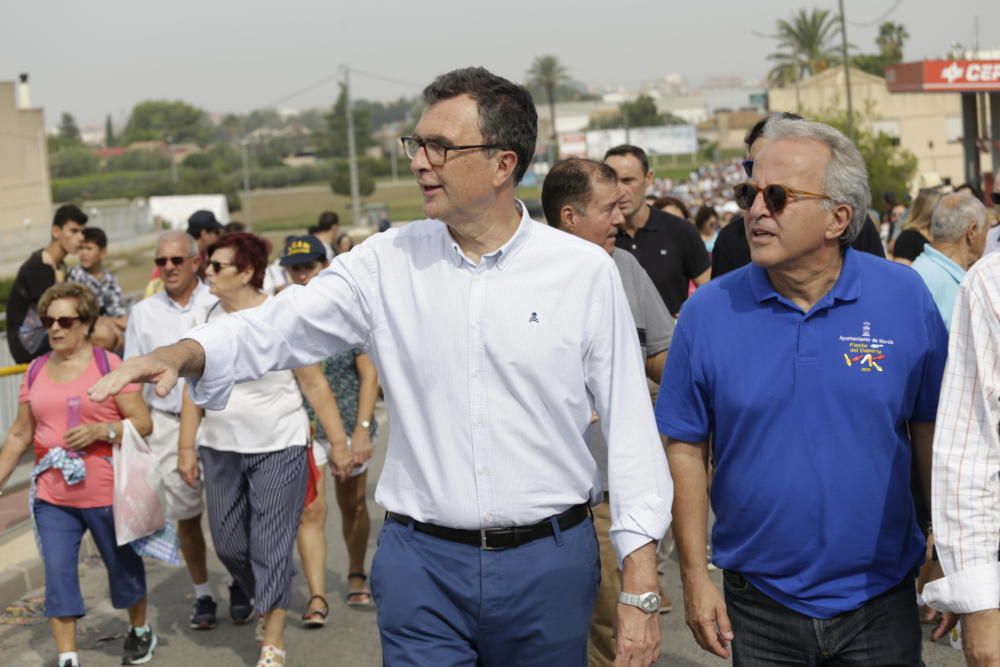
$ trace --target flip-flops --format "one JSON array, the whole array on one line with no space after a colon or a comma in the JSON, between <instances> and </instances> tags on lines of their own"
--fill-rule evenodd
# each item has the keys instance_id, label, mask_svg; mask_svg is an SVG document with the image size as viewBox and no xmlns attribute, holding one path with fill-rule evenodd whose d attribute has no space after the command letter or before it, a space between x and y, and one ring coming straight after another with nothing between
<instances>
[{"instance_id":1,"label":"flip-flops","mask_svg":"<svg viewBox=\"0 0 1000 667\"><path fill-rule=\"evenodd\" d=\"M315 629L325 626L329 613L329 606L323 595L314 595L307 601L307 612L302 615L303 626L308 629ZM323 609L308 611L309 606L313 600L318 600L323 604Z\"/></svg>"},{"instance_id":2,"label":"flip-flops","mask_svg":"<svg viewBox=\"0 0 1000 667\"><path fill-rule=\"evenodd\" d=\"M345 602L349 607L364 608L374 608L374 600L369 588L366 586L359 590L350 590L345 595ZM359 579L363 581L367 581L367 576L364 572L348 573L348 580L353 579Z\"/></svg>"}]
</instances>

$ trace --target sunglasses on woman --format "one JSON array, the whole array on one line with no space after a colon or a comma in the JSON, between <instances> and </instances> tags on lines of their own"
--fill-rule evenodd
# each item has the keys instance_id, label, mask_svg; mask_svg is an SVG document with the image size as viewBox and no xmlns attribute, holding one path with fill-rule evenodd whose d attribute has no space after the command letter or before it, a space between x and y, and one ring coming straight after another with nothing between
<instances>
[{"instance_id":1,"label":"sunglasses on woman","mask_svg":"<svg viewBox=\"0 0 1000 667\"><path fill-rule=\"evenodd\" d=\"M47 330L51 328L53 324L58 323L61 329L69 329L76 321L80 320L80 316L66 316L54 318L49 316L41 316L40 320L44 329Z\"/></svg>"},{"instance_id":2,"label":"sunglasses on woman","mask_svg":"<svg viewBox=\"0 0 1000 667\"><path fill-rule=\"evenodd\" d=\"M799 198L814 198L832 201L829 196L796 189L779 184L771 184L762 188L748 182L735 185L733 191L737 205L744 210L749 210L753 205L758 193L762 193L765 205L772 215L781 212L791 200Z\"/></svg>"}]
</instances>

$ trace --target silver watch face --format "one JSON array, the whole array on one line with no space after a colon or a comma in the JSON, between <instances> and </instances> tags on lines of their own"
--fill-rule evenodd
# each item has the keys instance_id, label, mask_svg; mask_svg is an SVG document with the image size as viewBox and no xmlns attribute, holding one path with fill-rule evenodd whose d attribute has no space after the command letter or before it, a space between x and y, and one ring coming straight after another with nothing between
<instances>
[{"instance_id":1,"label":"silver watch face","mask_svg":"<svg viewBox=\"0 0 1000 667\"><path fill-rule=\"evenodd\" d=\"M661 602L658 594L652 592L648 592L640 596L640 608L647 613L653 613L659 610Z\"/></svg>"}]
</instances>

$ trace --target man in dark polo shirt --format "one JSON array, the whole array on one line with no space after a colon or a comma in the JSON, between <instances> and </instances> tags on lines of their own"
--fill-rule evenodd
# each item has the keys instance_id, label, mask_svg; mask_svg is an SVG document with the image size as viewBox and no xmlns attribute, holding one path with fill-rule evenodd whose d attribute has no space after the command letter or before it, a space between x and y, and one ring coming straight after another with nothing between
<instances>
[{"instance_id":1,"label":"man in dark polo shirt","mask_svg":"<svg viewBox=\"0 0 1000 667\"><path fill-rule=\"evenodd\" d=\"M711 254L711 277L714 279L751 262L750 246L747 240L743 215L736 215L731 222L720 230ZM800 115L788 112L776 112L758 121L744 138L748 153L744 165L748 178L751 174L754 156L763 146L761 139L766 122L771 118L778 117L791 120L802 120ZM881 257L886 255L876 226L868 216L859 235L851 244L855 249Z\"/></svg>"},{"instance_id":2,"label":"man in dark polo shirt","mask_svg":"<svg viewBox=\"0 0 1000 667\"><path fill-rule=\"evenodd\" d=\"M645 200L646 193L654 178L646 155L642 148L630 145L621 145L608 150L604 160L617 174L624 193L622 204L625 221L619 228L615 246L632 253L650 276L669 312L676 317L688 295L689 280L700 286L708 281L710 276L710 260L703 241L695 226L690 222L651 207Z\"/></svg>"},{"instance_id":3,"label":"man in dark polo shirt","mask_svg":"<svg viewBox=\"0 0 1000 667\"><path fill-rule=\"evenodd\" d=\"M916 519L910 487L911 460L916 459L924 489L929 489L931 448L948 337L936 305L917 274L849 247L864 223L870 195L865 164L858 150L839 132L824 124L776 118L768 122L750 180L738 187L737 200L748 220L752 262L699 290L685 307L673 338L656 413L675 485L674 532L681 564L688 624L701 648L727 658L731 642L736 666L836 664L920 666L922 637L913 574L924 558L925 541ZM713 562L724 570L724 599L706 572L706 475L704 461L711 440L715 464L710 495L716 521L712 529ZM943 619L931 637L939 639L955 620Z\"/></svg>"}]
</instances>

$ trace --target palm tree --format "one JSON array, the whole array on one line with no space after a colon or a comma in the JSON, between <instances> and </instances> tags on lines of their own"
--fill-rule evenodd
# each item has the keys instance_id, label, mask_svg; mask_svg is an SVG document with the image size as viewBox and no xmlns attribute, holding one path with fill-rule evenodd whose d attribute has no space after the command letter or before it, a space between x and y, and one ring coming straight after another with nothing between
<instances>
[{"instance_id":1,"label":"palm tree","mask_svg":"<svg viewBox=\"0 0 1000 667\"><path fill-rule=\"evenodd\" d=\"M768 78L772 85L786 85L793 82L796 87L796 100L798 105L798 83L805 76L811 76L821 72L837 62L838 58L834 41L839 35L839 26L837 18L829 9L801 9L792 14L790 20L781 19L777 21L776 32L772 37L777 40L780 49L767 58L776 63L769 73Z\"/></svg>"},{"instance_id":2,"label":"palm tree","mask_svg":"<svg viewBox=\"0 0 1000 667\"><path fill-rule=\"evenodd\" d=\"M558 141L556 128L555 100L557 88L569 81L569 77L565 69L556 56L552 55L544 55L536 58L528 71L529 81L527 85L545 90L550 113L551 135L551 145L554 159L558 159Z\"/></svg>"},{"instance_id":3,"label":"palm tree","mask_svg":"<svg viewBox=\"0 0 1000 667\"><path fill-rule=\"evenodd\" d=\"M903 47L906 41L910 36L903 24L890 22L883 22L880 27L876 43L880 50L880 53L894 64L902 61L902 53Z\"/></svg>"}]
</instances>

